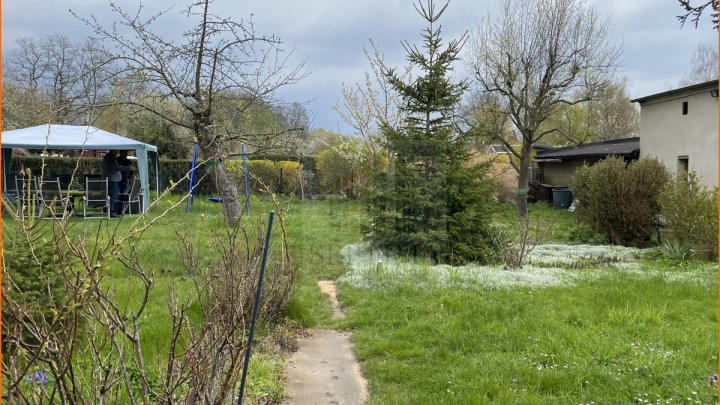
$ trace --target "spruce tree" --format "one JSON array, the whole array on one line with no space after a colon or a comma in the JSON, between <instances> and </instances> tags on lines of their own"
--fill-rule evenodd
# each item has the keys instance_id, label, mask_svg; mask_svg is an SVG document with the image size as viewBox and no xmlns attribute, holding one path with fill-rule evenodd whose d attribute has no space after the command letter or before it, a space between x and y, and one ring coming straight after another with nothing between
<instances>
[{"instance_id":1,"label":"spruce tree","mask_svg":"<svg viewBox=\"0 0 720 405\"><path fill-rule=\"evenodd\" d=\"M366 238L377 248L405 255L428 257L437 262L456 264L472 261L485 262L492 256L488 209L491 187L486 172L486 166L469 164L469 134L459 131L455 124L456 110L468 85L465 81L453 82L449 76L466 39L464 34L460 39L451 41L443 48L440 26L435 24L447 8L448 2L438 11L432 0L420 1L415 8L429 24L422 34L423 43L421 47L402 42L416 76L406 83L392 68L384 71L385 78L403 99L402 112L405 118L397 129L385 124L381 125L391 159L389 172L378 174L376 188L370 197L368 206L371 222L365 229Z\"/></svg>"}]
</instances>

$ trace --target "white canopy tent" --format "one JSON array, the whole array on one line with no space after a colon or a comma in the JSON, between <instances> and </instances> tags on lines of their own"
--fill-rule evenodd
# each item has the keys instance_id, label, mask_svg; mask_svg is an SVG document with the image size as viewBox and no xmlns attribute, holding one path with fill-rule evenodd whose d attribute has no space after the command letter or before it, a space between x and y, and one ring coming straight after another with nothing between
<instances>
[{"instance_id":1,"label":"white canopy tent","mask_svg":"<svg viewBox=\"0 0 720 405\"><path fill-rule=\"evenodd\" d=\"M102 130L91 126L53 125L45 125L38 126L2 132L2 160L3 186L7 183L7 175L10 171L12 149L18 148L39 150L78 150L82 151L97 150L134 150L136 155L139 175L143 190L143 210L147 210L150 201L149 192L148 157L152 160L156 182L156 188L159 196L159 161L156 146L147 144Z\"/></svg>"}]
</instances>

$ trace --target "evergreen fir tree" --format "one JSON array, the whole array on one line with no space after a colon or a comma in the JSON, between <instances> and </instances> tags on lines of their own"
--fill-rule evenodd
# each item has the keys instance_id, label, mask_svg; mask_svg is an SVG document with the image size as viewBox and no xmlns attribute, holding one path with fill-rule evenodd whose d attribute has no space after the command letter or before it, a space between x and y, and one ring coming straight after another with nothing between
<instances>
[{"instance_id":1,"label":"evergreen fir tree","mask_svg":"<svg viewBox=\"0 0 720 405\"><path fill-rule=\"evenodd\" d=\"M437 10L432 0L422 1L415 7L428 24L422 35L423 47L403 43L414 71L419 75L407 84L391 69L384 71L386 79L403 98L404 104L402 108L405 118L399 128L392 128L384 123L381 127L391 156L391 170L387 173L379 173L375 190L369 199L370 226L365 227L366 237L375 247L406 255L430 257L433 261L456 264L471 261L486 262L492 255L487 207L491 193L491 184L487 178L485 166L469 164L468 134L458 131L454 121L456 109L468 84L464 81L455 83L448 77L466 39L466 35L442 48L441 28L434 26L449 4Z\"/></svg>"}]
</instances>

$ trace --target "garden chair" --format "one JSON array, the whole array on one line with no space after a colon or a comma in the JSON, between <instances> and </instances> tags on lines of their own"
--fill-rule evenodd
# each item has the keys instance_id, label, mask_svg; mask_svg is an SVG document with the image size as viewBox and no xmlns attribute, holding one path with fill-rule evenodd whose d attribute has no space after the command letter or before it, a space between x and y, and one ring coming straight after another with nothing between
<instances>
[{"instance_id":1,"label":"garden chair","mask_svg":"<svg viewBox=\"0 0 720 405\"><path fill-rule=\"evenodd\" d=\"M83 214L84 218L110 218L111 211L110 206L110 198L107 178L99 179L95 179L86 177L85 182L85 195L82 197L83 201Z\"/></svg>"},{"instance_id":2,"label":"garden chair","mask_svg":"<svg viewBox=\"0 0 720 405\"><path fill-rule=\"evenodd\" d=\"M120 193L118 197L118 201L124 204L122 212L124 213L127 211L131 216L133 213L138 214L142 212L142 187L140 179L135 178L133 182L130 189L130 193Z\"/></svg>"},{"instance_id":3,"label":"garden chair","mask_svg":"<svg viewBox=\"0 0 720 405\"><path fill-rule=\"evenodd\" d=\"M71 212L70 197L62 194L60 179L56 177L54 180L44 180L39 181L40 187L38 191L39 201L42 205L41 209L45 210L46 208L48 214L45 218L58 218L63 219L66 213Z\"/></svg>"},{"instance_id":4,"label":"garden chair","mask_svg":"<svg viewBox=\"0 0 720 405\"><path fill-rule=\"evenodd\" d=\"M15 179L15 188L17 193L16 202L15 200L16 213L23 218L34 217L39 217L42 211L43 205L38 192L38 180L34 177L29 177L17 176Z\"/></svg>"},{"instance_id":5,"label":"garden chair","mask_svg":"<svg viewBox=\"0 0 720 405\"><path fill-rule=\"evenodd\" d=\"M17 214L16 210L18 199L18 194L16 180L16 176L11 176L6 183L2 191L2 208L8 208Z\"/></svg>"},{"instance_id":6,"label":"garden chair","mask_svg":"<svg viewBox=\"0 0 720 405\"><path fill-rule=\"evenodd\" d=\"M2 195L5 203L10 202L15 203L18 197L17 182L17 176L8 176L7 181L2 191Z\"/></svg>"}]
</instances>

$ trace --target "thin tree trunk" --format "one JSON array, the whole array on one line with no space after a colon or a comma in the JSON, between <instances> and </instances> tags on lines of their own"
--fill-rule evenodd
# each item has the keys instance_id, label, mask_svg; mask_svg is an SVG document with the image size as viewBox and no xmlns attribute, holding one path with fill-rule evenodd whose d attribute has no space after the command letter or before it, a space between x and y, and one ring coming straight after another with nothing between
<instances>
[{"instance_id":1,"label":"thin tree trunk","mask_svg":"<svg viewBox=\"0 0 720 405\"><path fill-rule=\"evenodd\" d=\"M527 196L529 180L528 177L528 172L531 156L532 145L531 145L524 141L522 148L519 170L517 200L517 213L519 217L527 217Z\"/></svg>"}]
</instances>

